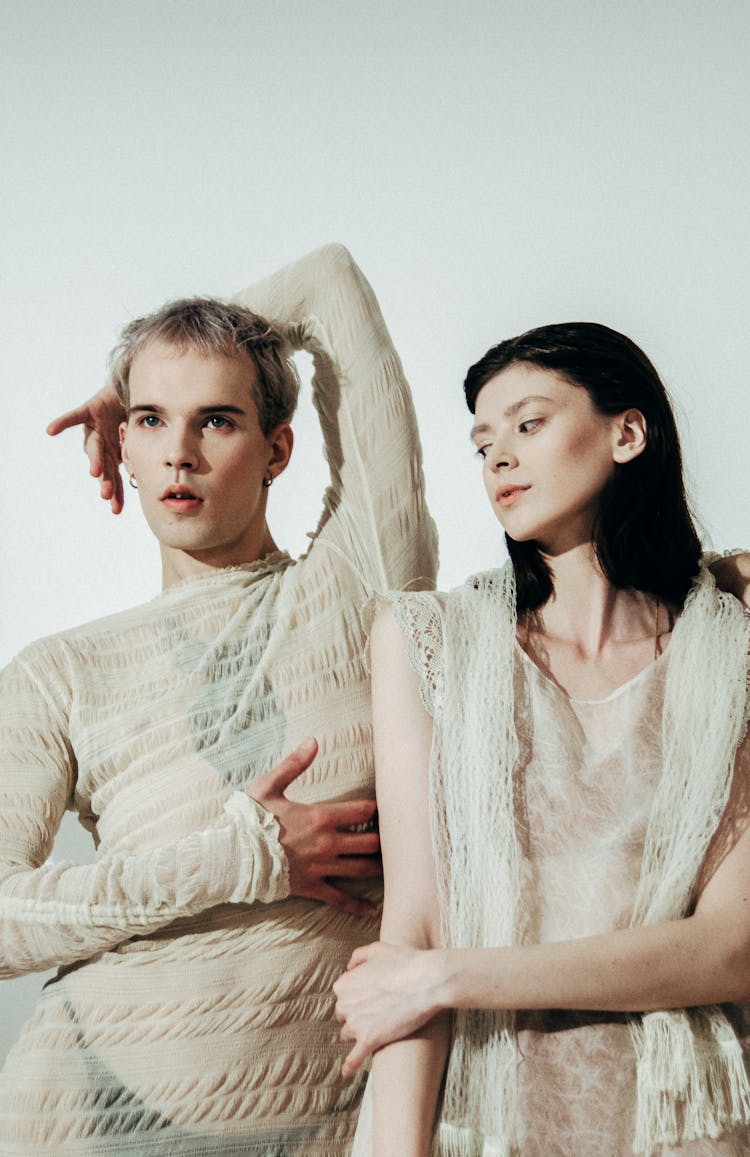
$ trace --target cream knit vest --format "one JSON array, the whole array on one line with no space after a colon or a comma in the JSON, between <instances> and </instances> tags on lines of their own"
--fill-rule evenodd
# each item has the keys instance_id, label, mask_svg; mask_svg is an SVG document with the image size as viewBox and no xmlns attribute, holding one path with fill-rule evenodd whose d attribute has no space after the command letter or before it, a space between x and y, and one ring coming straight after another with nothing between
<instances>
[{"instance_id":1,"label":"cream knit vest","mask_svg":"<svg viewBox=\"0 0 750 1157\"><path fill-rule=\"evenodd\" d=\"M434 596L419 594L393 598L397 620L410 638L411 661L422 677L422 695L435 720L430 776L432 828L446 942L456 947L512 945L520 900L520 850L515 827L514 772L519 750L514 720L515 581L511 565L473 578L438 603ZM747 682L750 621L735 600L718 592L708 571L700 571L671 638L663 720L663 769L648 825L633 922L647 924L685 916L693 902L701 863L729 797L735 753L747 723ZM637 1061L638 1097L634 1152L652 1155L660 1144L720 1135L750 1121L750 1091L740 1045L721 1008L711 1007L633 1015L630 1025ZM443 1157L510 1157L518 1152L514 1126L519 1058L512 1012L458 1011L436 1150Z\"/></svg>"}]
</instances>

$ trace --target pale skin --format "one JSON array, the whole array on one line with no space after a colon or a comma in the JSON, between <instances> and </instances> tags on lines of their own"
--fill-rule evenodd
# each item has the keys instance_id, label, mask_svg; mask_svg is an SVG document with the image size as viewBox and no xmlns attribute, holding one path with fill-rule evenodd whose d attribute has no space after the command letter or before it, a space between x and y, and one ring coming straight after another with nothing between
<instances>
[{"instance_id":1,"label":"pale skin","mask_svg":"<svg viewBox=\"0 0 750 1157\"><path fill-rule=\"evenodd\" d=\"M707 858L695 909L688 918L551 944L468 950L445 949L440 938L436 881L429 826L428 773L433 722L423 706L402 633L389 611L377 619L372 638L373 700L377 786L385 882L385 904L380 941L357 950L335 987L342 1038L353 1044L343 1069L351 1077L373 1053L375 1154L412 1157L429 1155L440 1083L448 1052L448 1012L457 1008L643 1011L750 999L750 829L739 783L733 789L732 820L719 830ZM642 415L633 409L611 419L595 411L585 391L543 370L512 366L491 380L478 395L474 441L482 456L485 486L496 514L513 538L537 540L553 566L555 593L530 632L518 634L533 660L572 697L602 699L653 661L655 650L667 646L675 613L644 595L614 589L599 569L591 545L591 521L599 491L616 463L625 466L641 453L648 433Z\"/></svg>"},{"instance_id":2,"label":"pale skin","mask_svg":"<svg viewBox=\"0 0 750 1157\"><path fill-rule=\"evenodd\" d=\"M49 425L51 434L84 421L92 474L101 478L101 492L117 513L123 506L122 484L117 466L120 459L137 484L143 511L160 547L164 589L184 579L222 567L252 563L277 549L266 519L268 484L286 468L293 446L292 430L285 422L266 432L261 429L251 389L257 372L247 353L209 356L152 339L133 359L129 379L130 395L127 415L110 389ZM277 766L255 780L247 793L276 817L288 865L291 894L320 901L353 915L373 916L373 905L338 886L342 880L357 880L380 875L378 833L347 830L372 821L376 802L367 799L306 805L287 799L286 790L312 763L317 753L317 741L309 738Z\"/></svg>"}]
</instances>

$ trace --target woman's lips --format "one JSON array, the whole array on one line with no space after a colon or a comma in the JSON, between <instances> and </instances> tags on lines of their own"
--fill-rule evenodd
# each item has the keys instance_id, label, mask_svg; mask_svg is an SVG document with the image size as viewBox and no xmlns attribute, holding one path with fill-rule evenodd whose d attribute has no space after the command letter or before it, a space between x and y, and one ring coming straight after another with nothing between
<instances>
[{"instance_id":1,"label":"woman's lips","mask_svg":"<svg viewBox=\"0 0 750 1157\"><path fill-rule=\"evenodd\" d=\"M511 486L505 485L500 487L496 490L495 499L497 505L501 507L506 508L514 504L521 495L530 489L530 486Z\"/></svg>"}]
</instances>

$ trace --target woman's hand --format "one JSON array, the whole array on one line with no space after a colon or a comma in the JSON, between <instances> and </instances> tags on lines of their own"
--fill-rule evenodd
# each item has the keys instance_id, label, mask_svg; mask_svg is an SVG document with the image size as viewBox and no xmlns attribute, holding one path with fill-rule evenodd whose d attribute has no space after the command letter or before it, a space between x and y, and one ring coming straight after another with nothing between
<instances>
[{"instance_id":1,"label":"woman's hand","mask_svg":"<svg viewBox=\"0 0 750 1157\"><path fill-rule=\"evenodd\" d=\"M120 459L119 426L125 417L123 408L112 386L106 386L79 406L52 420L47 427L47 433L54 436L69 428L78 425L84 425L84 449L89 459L91 476L100 478L100 495L105 501L109 501L113 514L121 513L124 503L124 493L122 479L119 469Z\"/></svg>"},{"instance_id":2,"label":"woman's hand","mask_svg":"<svg viewBox=\"0 0 750 1157\"><path fill-rule=\"evenodd\" d=\"M715 559L709 566L709 570L713 573L717 585L720 589L733 595L744 604L746 608L750 609L750 553L746 552Z\"/></svg>"},{"instance_id":3,"label":"woman's hand","mask_svg":"<svg viewBox=\"0 0 750 1157\"><path fill-rule=\"evenodd\" d=\"M414 1033L429 1021L442 1007L437 997L442 981L439 952L389 944L380 941L357 949L352 955L345 972L333 986L337 998L336 1017L342 1024L341 1039L355 1042L341 1069L345 1077L353 1076L367 1057L384 1046Z\"/></svg>"}]
</instances>

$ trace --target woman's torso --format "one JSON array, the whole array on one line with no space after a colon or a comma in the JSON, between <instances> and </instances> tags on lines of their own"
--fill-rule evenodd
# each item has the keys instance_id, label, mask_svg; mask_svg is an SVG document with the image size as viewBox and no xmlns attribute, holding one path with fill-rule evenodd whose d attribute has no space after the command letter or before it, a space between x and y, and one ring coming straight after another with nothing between
<instances>
[{"instance_id":1,"label":"woman's torso","mask_svg":"<svg viewBox=\"0 0 750 1157\"><path fill-rule=\"evenodd\" d=\"M518 769L517 817L522 856L520 941L530 943L585 937L629 926L633 912L648 821L662 769L662 719L669 650L606 698L595 702L571 699L540 671L519 647L516 653L516 720L521 752ZM635 1056L625 1015L557 1010L517 1015L521 1063L519 1069L519 1134L523 1157L618 1157L631 1154L637 1097ZM732 1141L696 1141L660 1151L694 1157L743 1153L743 1138ZM742 1009L735 1012L737 1026L743 1033Z\"/></svg>"}]
</instances>

